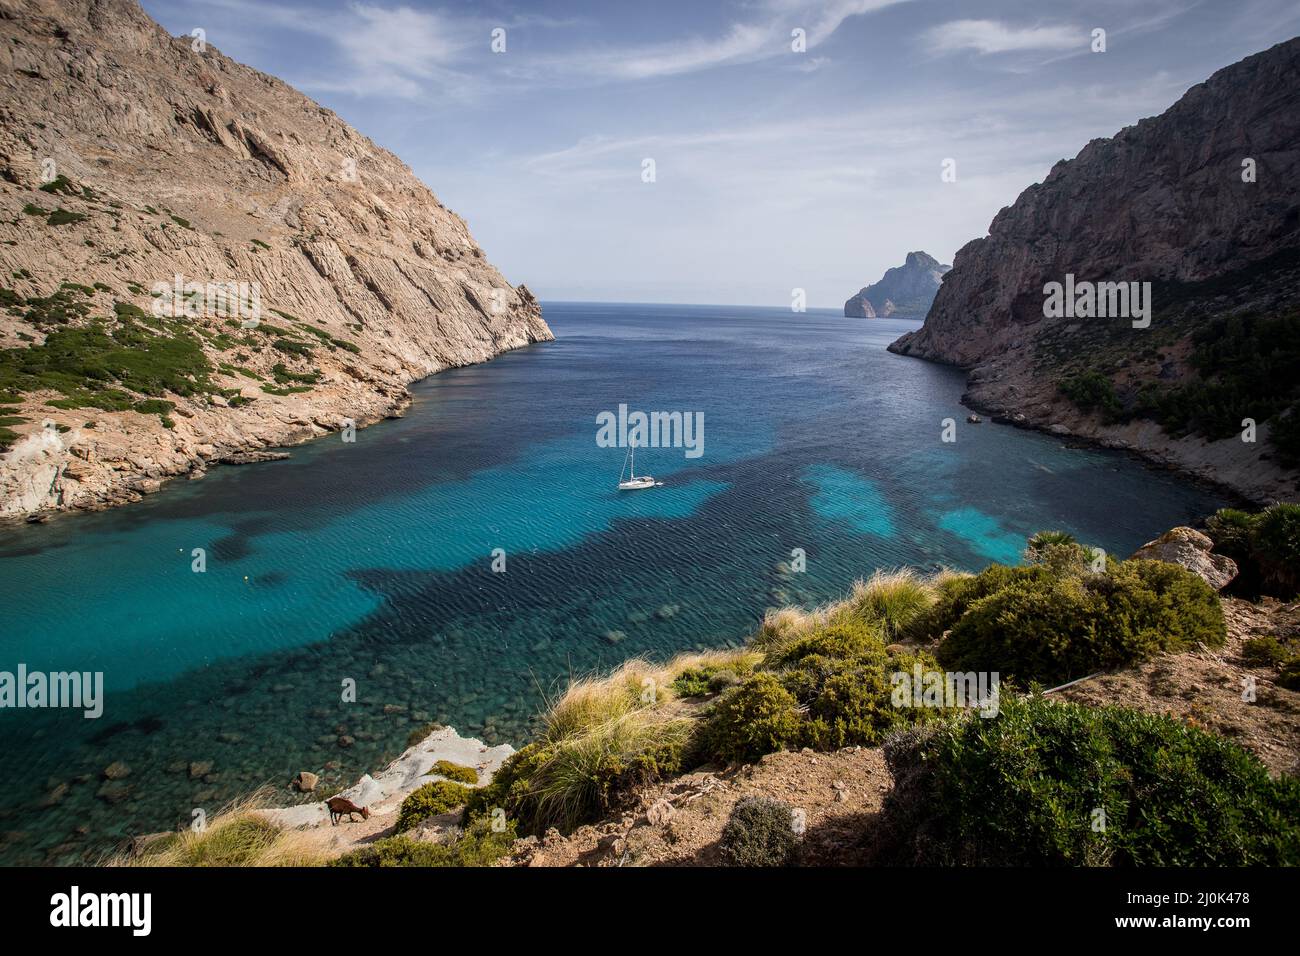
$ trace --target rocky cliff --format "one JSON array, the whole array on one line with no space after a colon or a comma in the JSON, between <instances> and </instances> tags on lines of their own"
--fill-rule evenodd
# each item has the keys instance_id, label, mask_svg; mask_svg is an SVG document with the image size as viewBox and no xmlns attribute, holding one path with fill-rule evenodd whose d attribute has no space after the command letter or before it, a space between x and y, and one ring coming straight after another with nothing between
<instances>
[{"instance_id":1,"label":"rocky cliff","mask_svg":"<svg viewBox=\"0 0 1300 956\"><path fill-rule=\"evenodd\" d=\"M282 81L239 64L194 37L172 38L130 0L0 0L0 404L0 517L58 509L91 509L136 499L172 475L200 476L206 466L397 414L409 401L406 384L440 370L489 359L505 350L552 338L534 298L524 286L513 287L486 259L466 227L400 160Z\"/></svg>"},{"instance_id":2,"label":"rocky cliff","mask_svg":"<svg viewBox=\"0 0 1300 956\"><path fill-rule=\"evenodd\" d=\"M844 313L846 317L888 317L896 315L902 318L923 318L930 308L945 273L952 267L942 264L922 250L907 253L904 265L887 269L880 281L862 289L845 302Z\"/></svg>"},{"instance_id":3,"label":"rocky cliff","mask_svg":"<svg viewBox=\"0 0 1300 956\"><path fill-rule=\"evenodd\" d=\"M891 351L971 368L967 399L972 405L1021 422L1133 449L1261 500L1294 496L1300 428L1294 339L1300 315L1300 39L1293 39L1224 69L1190 90L1166 112L1087 145L1074 160L1058 162L1043 183L1032 185L994 218L987 237L970 242L958 252L922 328L897 340ZM1111 308L1107 314L1080 299L1065 314L1046 305L1048 284L1109 282L1151 283L1148 318Z\"/></svg>"}]
</instances>

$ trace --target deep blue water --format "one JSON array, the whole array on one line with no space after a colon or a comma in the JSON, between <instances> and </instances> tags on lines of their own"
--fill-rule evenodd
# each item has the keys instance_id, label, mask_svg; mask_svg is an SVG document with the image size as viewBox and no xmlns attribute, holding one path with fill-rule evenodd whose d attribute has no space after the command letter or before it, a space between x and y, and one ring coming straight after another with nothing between
<instances>
[{"instance_id":1,"label":"deep blue water","mask_svg":"<svg viewBox=\"0 0 1300 956\"><path fill-rule=\"evenodd\" d=\"M420 382L406 418L293 449L291 461L215 470L199 482L178 481L141 504L0 534L0 669L103 671L109 694L99 721L68 712L0 711L0 862L72 862L122 836L171 827L266 782L281 788L300 769L322 772L326 785L347 783L401 750L410 731L432 718L489 741L520 741L537 706L570 675L613 666L627 657L738 643L771 604L824 602L878 566L978 568L991 561L1015 561L1028 533L1050 526L1122 555L1170 526L1206 515L1222 502L1198 487L1113 453L1069 448L1055 438L989 423L966 424L960 371L888 354L884 346L917 323L768 309L551 303L544 312L558 339ZM625 452L596 446L596 415L622 403L633 409L704 412L704 454L688 460L680 449L645 449L636 460L665 486L640 493L614 490ZM115 760L130 766L129 795L112 805L100 793L102 769ZM790 574L780 567L797 547L807 552L807 573ZM190 779L190 761L212 761L207 779ZM940 441L944 418L957 420L957 442ZM190 570L194 548L207 549L206 573ZM357 683L357 703L340 701L345 678ZM490 570L497 548L506 553L506 573Z\"/></svg>"}]
</instances>

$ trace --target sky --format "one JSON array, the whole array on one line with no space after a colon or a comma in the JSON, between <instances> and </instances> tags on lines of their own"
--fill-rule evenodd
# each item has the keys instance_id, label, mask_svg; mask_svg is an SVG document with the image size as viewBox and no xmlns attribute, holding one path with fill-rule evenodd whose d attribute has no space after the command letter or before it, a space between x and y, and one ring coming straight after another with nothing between
<instances>
[{"instance_id":1,"label":"sky","mask_svg":"<svg viewBox=\"0 0 1300 956\"><path fill-rule=\"evenodd\" d=\"M834 307L917 249L948 263L967 241L983 236L997 211L1088 142L1162 111L1215 70L1300 33L1300 4L1292 0L691 0L477 0L142 0L146 10L175 36L200 28L222 53L284 79L402 158L445 204L465 217L488 257L513 284L525 283L542 299L789 306L797 288L811 307ZM1094 52L1098 29L1105 31L1105 52Z\"/></svg>"}]
</instances>

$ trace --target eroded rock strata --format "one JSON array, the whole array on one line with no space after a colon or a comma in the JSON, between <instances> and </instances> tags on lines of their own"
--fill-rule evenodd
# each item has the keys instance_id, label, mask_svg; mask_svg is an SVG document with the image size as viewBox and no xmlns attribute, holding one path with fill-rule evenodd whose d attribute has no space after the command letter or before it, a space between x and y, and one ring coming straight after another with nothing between
<instances>
[{"instance_id":1,"label":"eroded rock strata","mask_svg":"<svg viewBox=\"0 0 1300 956\"><path fill-rule=\"evenodd\" d=\"M0 402L0 517L19 517L52 510L95 509L137 499L173 475L199 475L212 463L255 459L258 452L402 413L409 383L443 369L488 360L501 352L552 337L531 292L511 285L488 261L466 227L399 159L284 82L226 58L212 45L169 36L131 0L0 0Z\"/></svg>"}]
</instances>

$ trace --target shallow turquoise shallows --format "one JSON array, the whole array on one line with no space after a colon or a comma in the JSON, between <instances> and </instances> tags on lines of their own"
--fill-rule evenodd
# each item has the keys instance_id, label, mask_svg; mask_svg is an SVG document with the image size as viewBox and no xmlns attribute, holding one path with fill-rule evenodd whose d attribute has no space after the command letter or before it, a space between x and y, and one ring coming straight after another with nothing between
<instances>
[{"instance_id":1,"label":"shallow turquoise shallows","mask_svg":"<svg viewBox=\"0 0 1300 956\"><path fill-rule=\"evenodd\" d=\"M772 604L823 602L877 567L965 568L1017 560L1028 533L1055 527L1121 556L1172 525L1202 517L1221 504L1211 493L1117 454L1074 448L1045 435L965 419L962 372L888 354L886 344L916 323L764 309L552 303L544 308L558 341L513 352L485 365L443 373L414 387L415 403L406 418L294 449L289 461L215 471L124 509L11 530L0 536L0 669L103 671L107 692L104 715L95 721L67 711L0 710L0 862L70 862L89 858L126 836L174 827L264 783L283 788L299 769L321 773L325 786L345 785L402 750L410 732L435 719L491 742L521 742L537 709L569 676L612 666L629 657L738 643ZM664 482L653 490L617 492L624 449L598 447L597 415L628 409L704 414L703 454L689 459L682 448L639 448L636 468ZM108 785L102 770L118 760L131 772ZM805 574L787 567L796 548L807 556ZM956 442L943 443L944 419L956 422ZM194 572L195 548L206 556L206 572ZM494 552L504 556L505 573L493 572ZM355 681L357 702L341 699Z\"/></svg>"}]
</instances>

